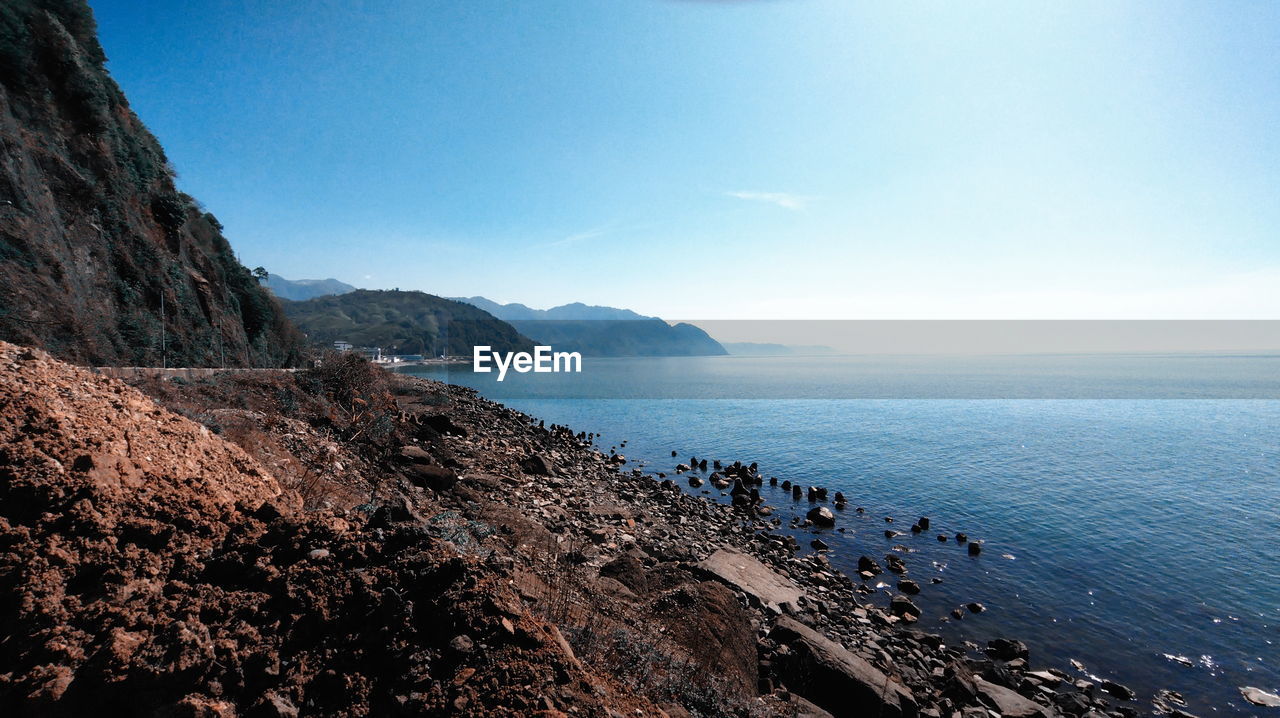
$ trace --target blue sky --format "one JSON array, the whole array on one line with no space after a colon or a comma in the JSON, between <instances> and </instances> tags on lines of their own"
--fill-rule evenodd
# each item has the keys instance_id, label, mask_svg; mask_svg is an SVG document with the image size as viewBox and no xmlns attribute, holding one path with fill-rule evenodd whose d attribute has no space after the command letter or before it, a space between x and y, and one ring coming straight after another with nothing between
<instances>
[{"instance_id":1,"label":"blue sky","mask_svg":"<svg viewBox=\"0 0 1280 718\"><path fill-rule=\"evenodd\" d=\"M113 73L178 170L179 184L219 217L244 262L290 278L334 277L368 288L398 287L547 306L572 301L620 306L672 318L1280 318L1280 14L1280 2L940 2L585 0L427 2L422 0L196 0L180 3L92 0Z\"/></svg>"}]
</instances>

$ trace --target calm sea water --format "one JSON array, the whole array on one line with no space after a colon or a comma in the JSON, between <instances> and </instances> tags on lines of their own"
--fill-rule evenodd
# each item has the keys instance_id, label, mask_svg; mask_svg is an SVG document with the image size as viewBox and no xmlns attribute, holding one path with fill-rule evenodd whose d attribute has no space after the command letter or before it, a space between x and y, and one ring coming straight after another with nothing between
<instances>
[{"instance_id":1,"label":"calm sea water","mask_svg":"<svg viewBox=\"0 0 1280 718\"><path fill-rule=\"evenodd\" d=\"M545 420L603 434L602 449L628 441L620 451L653 471L668 471L690 456L759 462L764 475L842 490L852 502L838 520L846 533L822 532L835 565L853 574L858 556L907 549L910 575L923 585L921 626L956 641L1016 637L1029 643L1033 665L1068 668L1069 658L1083 662L1090 676L1114 678L1138 691L1143 702L1162 687L1181 691L1199 715L1250 715L1265 712L1242 701L1239 685L1280 691L1280 400L1280 357L1153 357L953 358L780 358L588 359L581 375L510 375L503 383L465 367L413 369L417 373L476 388L483 394ZM810 507L767 485L761 491L785 523ZM939 543L935 534L961 531L985 543L983 555L974 559L953 542ZM968 601L982 601L989 611L957 621L941 621L951 608ZM932 530L915 537L906 530L919 515L931 517ZM906 535L886 540L884 516Z\"/></svg>"}]
</instances>

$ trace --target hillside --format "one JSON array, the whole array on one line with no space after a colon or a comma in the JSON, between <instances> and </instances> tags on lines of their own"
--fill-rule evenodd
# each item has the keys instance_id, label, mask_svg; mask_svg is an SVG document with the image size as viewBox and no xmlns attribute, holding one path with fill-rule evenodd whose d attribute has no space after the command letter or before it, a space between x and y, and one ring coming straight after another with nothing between
<instances>
[{"instance_id":1,"label":"hillside","mask_svg":"<svg viewBox=\"0 0 1280 718\"><path fill-rule=\"evenodd\" d=\"M46 348L61 359L96 365L280 365L297 363L303 345L268 292L237 259L214 216L175 188L173 171L156 139L144 126L107 72L92 13L83 0L6 0L0 7L0 339Z\"/></svg>"},{"instance_id":2,"label":"hillside","mask_svg":"<svg viewBox=\"0 0 1280 718\"><path fill-rule=\"evenodd\" d=\"M357 288L333 278L317 279L289 280L274 274L269 274L264 284L274 295L282 299L297 301L304 301L321 296L344 294L356 290Z\"/></svg>"},{"instance_id":3,"label":"hillside","mask_svg":"<svg viewBox=\"0 0 1280 718\"><path fill-rule=\"evenodd\" d=\"M388 354L471 355L473 345L489 345L499 352L528 349L533 343L510 325L473 306L416 291L389 291L357 290L346 294L320 297L303 302L284 302L285 312L315 345L329 346L335 341L347 341L358 346L379 346Z\"/></svg>"},{"instance_id":4,"label":"hillside","mask_svg":"<svg viewBox=\"0 0 1280 718\"><path fill-rule=\"evenodd\" d=\"M590 356L715 356L727 354L724 348L702 330L692 325L680 323L673 326L656 317L647 317L627 309L588 305L578 302L562 305L545 310L534 309L519 303L500 304L482 297L456 299L480 308L508 322L524 335L562 351L577 351Z\"/></svg>"}]
</instances>

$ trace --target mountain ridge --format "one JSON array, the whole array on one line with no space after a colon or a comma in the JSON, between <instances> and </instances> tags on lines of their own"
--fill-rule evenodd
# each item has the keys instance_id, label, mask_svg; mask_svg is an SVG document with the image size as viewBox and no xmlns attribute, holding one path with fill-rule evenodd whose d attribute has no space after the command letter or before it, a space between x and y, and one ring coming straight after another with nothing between
<instances>
[{"instance_id":1,"label":"mountain ridge","mask_svg":"<svg viewBox=\"0 0 1280 718\"><path fill-rule=\"evenodd\" d=\"M475 296L467 298L453 297L449 299L470 304L478 307L503 320L642 320L657 318L639 314L631 310L576 302L560 305L543 310L532 308L520 303L512 303L502 304L481 296Z\"/></svg>"},{"instance_id":2,"label":"mountain ridge","mask_svg":"<svg viewBox=\"0 0 1280 718\"><path fill-rule=\"evenodd\" d=\"M358 288L334 278L289 280L275 274L269 274L263 284L276 296L282 299L294 301L303 301L320 296L335 295L354 291Z\"/></svg>"}]
</instances>

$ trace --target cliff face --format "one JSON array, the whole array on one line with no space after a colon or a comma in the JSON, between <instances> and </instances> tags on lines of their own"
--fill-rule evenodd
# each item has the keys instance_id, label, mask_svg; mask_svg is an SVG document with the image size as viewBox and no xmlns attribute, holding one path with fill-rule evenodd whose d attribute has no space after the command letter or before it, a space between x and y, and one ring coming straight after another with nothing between
<instances>
[{"instance_id":1,"label":"cliff face","mask_svg":"<svg viewBox=\"0 0 1280 718\"><path fill-rule=\"evenodd\" d=\"M0 6L0 339L44 348L72 362L106 365L266 366L296 363L303 344L271 296L236 258L216 219L174 186L173 172L156 138L141 123L108 73L91 11L83 0L6 0Z\"/></svg>"}]
</instances>

